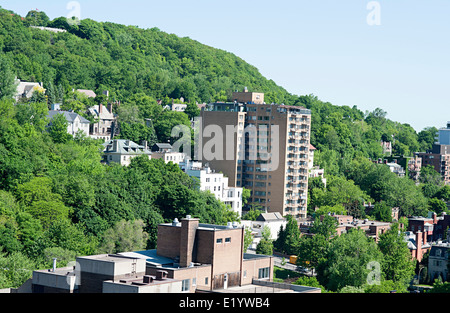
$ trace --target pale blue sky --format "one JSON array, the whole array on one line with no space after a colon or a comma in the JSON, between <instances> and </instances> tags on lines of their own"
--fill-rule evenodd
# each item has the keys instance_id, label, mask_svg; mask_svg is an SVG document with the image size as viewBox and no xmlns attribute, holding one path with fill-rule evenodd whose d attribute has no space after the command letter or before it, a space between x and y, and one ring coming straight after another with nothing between
<instances>
[{"instance_id":1,"label":"pale blue sky","mask_svg":"<svg viewBox=\"0 0 450 313\"><path fill-rule=\"evenodd\" d=\"M293 94L314 94L324 101L328 101L336 105L356 105L363 111L379 107L388 112L388 118L403 123L408 123L418 131L428 126L444 127L450 118L449 82L450 68L450 18L450 0L378 0L381 25L369 26L366 19L373 10L367 9L368 0L280 0L276 1L258 0L190 0L143 1L139 0L118 1L114 0L79 0L81 18L91 18L98 21L108 21L145 28L157 27L163 31L189 37L205 44L234 53L259 69L264 76L273 80ZM31 9L44 10L50 18L69 15L70 10L65 6L71 1L61 0L0 0L0 5L23 16Z\"/></svg>"}]
</instances>

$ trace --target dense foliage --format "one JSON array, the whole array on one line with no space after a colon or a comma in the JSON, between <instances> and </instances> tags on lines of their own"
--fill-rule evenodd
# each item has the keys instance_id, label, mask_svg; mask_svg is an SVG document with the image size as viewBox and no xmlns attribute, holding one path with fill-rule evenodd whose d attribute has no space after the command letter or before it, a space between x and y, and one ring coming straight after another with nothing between
<instances>
[{"instance_id":1,"label":"dense foliage","mask_svg":"<svg viewBox=\"0 0 450 313\"><path fill-rule=\"evenodd\" d=\"M146 139L149 143L170 141L173 126L181 124L190 127L190 120L200 113L195 103L231 100L231 91L244 89L265 93L265 101L304 106L312 111L311 142L317 149L314 163L325 170L327 185L316 179L310 180L308 213L336 211L366 217L363 204L370 202L377 204L373 215L388 220L387 209L398 206L402 215L424 215L428 210L445 211L441 201L450 199L448 188L432 171L417 185L408 178L399 178L386 167L368 161L384 157L380 141L392 141L394 154L408 156L415 152L430 149L437 128L431 127L417 133L411 126L389 120L382 109L364 113L356 107L335 106L312 95L293 95L260 74L258 70L233 54L207 46L193 40L166 33L156 28L146 29L86 19L77 24L69 24L65 18L50 19L42 12L31 12L24 18L0 7L0 163L0 267L9 269L0 278L0 287L19 286L33 269L48 266L54 256L64 264L77 256L101 252L154 247L156 242L156 225L190 213L207 223L223 224L237 217L209 193L199 191L195 183L175 165L140 157L134 159L129 167L101 164L100 142L81 136L71 137L64 133L64 120L58 120L48 129L46 116L50 104L60 102L64 110L72 110L84 116L88 107L98 103L113 102L120 126L118 137L139 142ZM318 228L317 242L299 242L296 221L289 219L288 228L273 245L275 249L288 253L310 250L313 267L325 263L324 256L328 254L330 263L347 244L351 248L351 241L343 237L339 246L329 246L330 234ZM13 105L14 77L24 81L44 82L45 92L36 92L32 99ZM335 290L344 286L333 283L343 265L328 263L330 270L324 275ZM185 113L167 111L162 108L183 97L189 106ZM383 266L393 261L381 260L380 253L355 232L353 239L364 245ZM43 31L29 26L44 26L65 29L63 33ZM96 91L97 98L88 98L75 89L90 89ZM272 249L272 243L267 240L259 248L265 252ZM132 240L121 242L121 232L132 234ZM360 286L360 276L346 277ZM352 260L353 254L350 250L347 259ZM102 93L109 90L108 100ZM354 263L354 268L366 265ZM21 268L19 277L15 268Z\"/></svg>"}]
</instances>

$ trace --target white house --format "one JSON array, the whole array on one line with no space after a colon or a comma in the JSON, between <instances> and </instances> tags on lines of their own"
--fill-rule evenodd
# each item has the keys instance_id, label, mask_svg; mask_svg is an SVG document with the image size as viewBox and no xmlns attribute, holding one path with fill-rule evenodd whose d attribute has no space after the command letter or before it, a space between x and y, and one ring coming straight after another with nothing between
<instances>
[{"instance_id":1,"label":"white house","mask_svg":"<svg viewBox=\"0 0 450 313\"><path fill-rule=\"evenodd\" d=\"M180 168L190 176L198 178L200 183L200 190L208 190L215 195L216 198L232 208L232 210L238 213L239 217L242 215L242 192L243 188L239 187L228 187L228 178L222 173L217 173L208 166L202 166L202 162L194 162L187 159L185 161L180 163Z\"/></svg>"},{"instance_id":2,"label":"white house","mask_svg":"<svg viewBox=\"0 0 450 313\"><path fill-rule=\"evenodd\" d=\"M262 231L266 226L270 231L270 239L275 240L278 238L278 233L281 227L285 228L287 223L286 219L278 212L274 212L272 213L261 213L256 220L257 221L243 220L241 221L241 225L245 226L251 230L253 235L254 235L254 239L250 247L251 249L255 249L260 240L262 236Z\"/></svg>"},{"instance_id":3,"label":"white house","mask_svg":"<svg viewBox=\"0 0 450 313\"><path fill-rule=\"evenodd\" d=\"M36 90L45 91L42 82L31 82L21 81L17 79L14 81L17 83L15 99L16 102L20 100L21 98L25 98L30 99Z\"/></svg>"},{"instance_id":4,"label":"white house","mask_svg":"<svg viewBox=\"0 0 450 313\"><path fill-rule=\"evenodd\" d=\"M152 158L155 159L163 159L165 163L174 162L172 163L179 164L185 161L186 155L185 153L174 151L172 151L172 147L170 144L166 143L155 143L152 147L151 149L152 153Z\"/></svg>"},{"instance_id":5,"label":"white house","mask_svg":"<svg viewBox=\"0 0 450 313\"><path fill-rule=\"evenodd\" d=\"M147 155L150 160L151 158L151 151L144 145L139 145L132 141L123 139L113 139L115 140L110 140L104 143L103 145L105 148L103 152L103 161L108 164L115 162L120 164L124 166L128 166L133 158L140 155Z\"/></svg>"},{"instance_id":6,"label":"white house","mask_svg":"<svg viewBox=\"0 0 450 313\"><path fill-rule=\"evenodd\" d=\"M49 110L48 113L48 117L50 121L50 125L51 124L51 120L58 114L62 114L65 118L68 123L67 130L67 132L73 136L77 135L78 130L84 132L86 136L89 136L89 130L90 122L86 119L78 114L74 112L55 110Z\"/></svg>"}]
</instances>

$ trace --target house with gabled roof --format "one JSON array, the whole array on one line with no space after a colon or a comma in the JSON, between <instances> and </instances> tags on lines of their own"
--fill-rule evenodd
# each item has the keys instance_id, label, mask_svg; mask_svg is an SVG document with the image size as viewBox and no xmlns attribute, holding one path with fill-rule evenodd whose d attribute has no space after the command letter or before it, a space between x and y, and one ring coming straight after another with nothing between
<instances>
[{"instance_id":1,"label":"house with gabled roof","mask_svg":"<svg viewBox=\"0 0 450 313\"><path fill-rule=\"evenodd\" d=\"M106 106L102 104L93 106L89 108L87 113L92 116L95 121L90 127L90 137L97 139L103 139L107 141L112 139L114 135L114 130L116 126L116 117L112 111L112 104L110 103Z\"/></svg>"},{"instance_id":2,"label":"house with gabled roof","mask_svg":"<svg viewBox=\"0 0 450 313\"><path fill-rule=\"evenodd\" d=\"M89 128L90 124L89 120L74 112L68 111L53 110L49 110L47 115L50 121L50 125L51 125L51 121L56 115L60 114L64 116L67 122L68 122L67 131L70 135L75 136L79 131L84 132L86 136L89 136Z\"/></svg>"},{"instance_id":3,"label":"house with gabled roof","mask_svg":"<svg viewBox=\"0 0 450 313\"><path fill-rule=\"evenodd\" d=\"M146 145L139 145L134 142L130 140L122 139L114 139L106 142L102 145L106 148L103 151L103 162L109 164L115 162L125 166L128 166L133 158L140 155L147 155L150 160L151 156L151 152Z\"/></svg>"}]
</instances>

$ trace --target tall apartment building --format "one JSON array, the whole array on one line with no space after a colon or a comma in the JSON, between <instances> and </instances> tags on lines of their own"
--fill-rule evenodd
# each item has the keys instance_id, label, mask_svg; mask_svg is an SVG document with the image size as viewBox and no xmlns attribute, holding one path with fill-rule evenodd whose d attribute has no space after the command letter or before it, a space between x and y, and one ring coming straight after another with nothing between
<instances>
[{"instance_id":1,"label":"tall apartment building","mask_svg":"<svg viewBox=\"0 0 450 313\"><path fill-rule=\"evenodd\" d=\"M435 137L436 141L432 146L432 149L425 152L416 153L416 155L422 159L422 166L432 165L436 171L440 173L443 179L445 184L450 184L450 122L447 123L447 128L443 128L439 129Z\"/></svg>"},{"instance_id":2,"label":"tall apartment building","mask_svg":"<svg viewBox=\"0 0 450 313\"><path fill-rule=\"evenodd\" d=\"M311 110L298 106L290 106L281 104L265 104L264 99L264 94L245 91L233 93L233 103L210 103L203 108L200 117L197 156L198 160L209 163L210 167L222 172L228 176L230 186L243 187L251 190L251 197L248 204L252 206L258 206L267 212L278 212L283 215L289 214L301 218L306 217L308 177L308 163L310 136Z\"/></svg>"}]
</instances>

